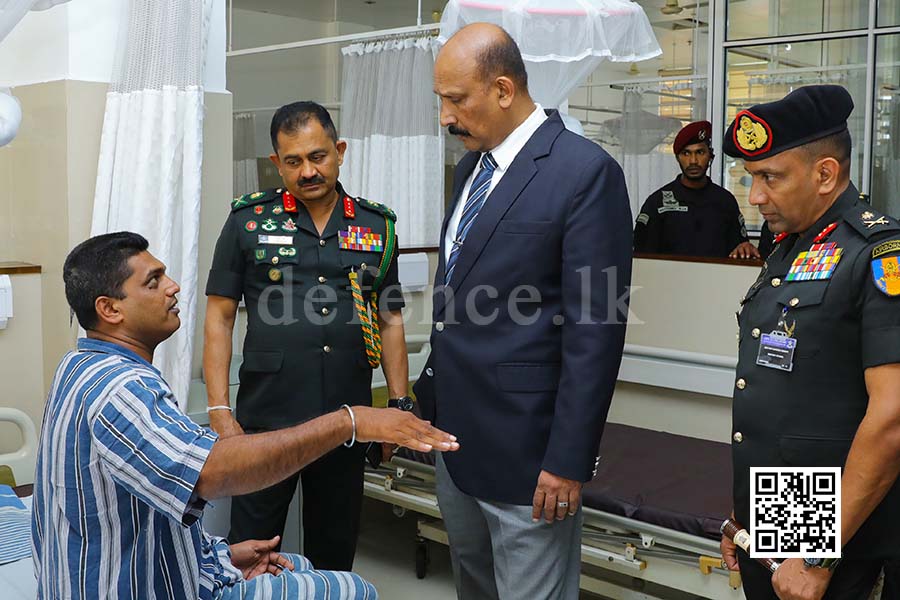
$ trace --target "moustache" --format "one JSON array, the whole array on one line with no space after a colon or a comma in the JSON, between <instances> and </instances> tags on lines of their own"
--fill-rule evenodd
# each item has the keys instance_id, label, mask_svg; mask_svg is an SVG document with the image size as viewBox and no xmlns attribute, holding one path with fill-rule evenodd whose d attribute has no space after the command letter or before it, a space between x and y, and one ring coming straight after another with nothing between
<instances>
[{"instance_id":1,"label":"moustache","mask_svg":"<svg viewBox=\"0 0 900 600\"><path fill-rule=\"evenodd\" d=\"M448 125L448 131L451 135L468 137L471 136L471 133L464 129L458 127L454 125Z\"/></svg>"},{"instance_id":2,"label":"moustache","mask_svg":"<svg viewBox=\"0 0 900 600\"><path fill-rule=\"evenodd\" d=\"M324 184L325 182L324 178L320 177L315 177L308 179L302 179L297 182L298 187L301 187L305 185Z\"/></svg>"}]
</instances>

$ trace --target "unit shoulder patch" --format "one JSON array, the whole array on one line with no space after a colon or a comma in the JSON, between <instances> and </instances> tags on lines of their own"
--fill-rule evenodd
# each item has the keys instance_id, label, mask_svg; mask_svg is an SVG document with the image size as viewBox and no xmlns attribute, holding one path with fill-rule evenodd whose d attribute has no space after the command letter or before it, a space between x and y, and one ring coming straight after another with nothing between
<instances>
[{"instance_id":1,"label":"unit shoulder patch","mask_svg":"<svg viewBox=\"0 0 900 600\"><path fill-rule=\"evenodd\" d=\"M357 202L361 207L377 213L386 217L394 221L398 220L393 210L383 204L365 199L366 198L356 198Z\"/></svg>"},{"instance_id":2,"label":"unit shoulder patch","mask_svg":"<svg viewBox=\"0 0 900 600\"><path fill-rule=\"evenodd\" d=\"M273 200L278 197L274 190L267 190L265 191L260 191L249 194L245 194L234 199L231 204L231 209L233 213L246 207L261 204ZM261 214L261 211L260 211L255 214Z\"/></svg>"},{"instance_id":3,"label":"unit shoulder patch","mask_svg":"<svg viewBox=\"0 0 900 600\"><path fill-rule=\"evenodd\" d=\"M900 256L896 254L890 256L883 256L880 258L876 258L871 261L871 269L873 281L876 287L883 293L892 297L900 296Z\"/></svg>"}]
</instances>

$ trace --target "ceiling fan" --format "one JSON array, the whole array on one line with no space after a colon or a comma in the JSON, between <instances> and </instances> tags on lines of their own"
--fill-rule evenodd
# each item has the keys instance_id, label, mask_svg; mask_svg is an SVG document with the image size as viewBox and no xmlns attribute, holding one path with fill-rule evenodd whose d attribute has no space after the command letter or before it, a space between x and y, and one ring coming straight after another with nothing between
<instances>
[{"instance_id":1,"label":"ceiling fan","mask_svg":"<svg viewBox=\"0 0 900 600\"><path fill-rule=\"evenodd\" d=\"M683 9L679 4L679 0L666 0L665 4L660 10L663 14L668 15L673 15L681 13Z\"/></svg>"}]
</instances>

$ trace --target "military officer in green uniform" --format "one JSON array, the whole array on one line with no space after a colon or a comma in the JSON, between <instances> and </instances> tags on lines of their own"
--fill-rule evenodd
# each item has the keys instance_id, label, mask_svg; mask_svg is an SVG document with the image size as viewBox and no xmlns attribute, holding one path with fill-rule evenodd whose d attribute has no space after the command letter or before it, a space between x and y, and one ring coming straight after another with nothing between
<instances>
[{"instance_id":1,"label":"military officer in green uniform","mask_svg":"<svg viewBox=\"0 0 900 600\"><path fill-rule=\"evenodd\" d=\"M347 143L339 141L331 117L323 107L311 102L299 102L281 107L271 120L272 160L280 172L285 187L236 197L217 243L208 282L204 361L211 426L222 436L282 429L345 405L371 405L371 371L381 362L394 406L409 409L407 357L401 313L404 303L399 287L394 213L382 204L349 196L337 180ZM230 542L270 538L283 532L289 504L301 478L304 554L320 569L351 570L355 551L363 487L364 449L357 447L336 449L295 476L269 489L232 499ZM235 416L229 409L228 380L233 328L240 299L246 303L247 326Z\"/></svg>"},{"instance_id":2,"label":"military officer in green uniform","mask_svg":"<svg viewBox=\"0 0 900 600\"><path fill-rule=\"evenodd\" d=\"M842 556L838 563L820 557L786 558L773 576L723 537L722 553L729 568L740 570L748 600L779 598L867 599L885 559L900 556L900 328L900 223L862 201L850 178L851 138L846 124L854 105L843 87L826 85L799 88L781 100L740 111L725 135L724 152L741 159L753 180L749 201L757 206L775 237L775 245L757 279L741 301L739 312L739 345L733 406L734 515L751 532L750 467L842 467L842 498L840 503ZM735 127L753 128L752 141Z\"/></svg>"}]
</instances>

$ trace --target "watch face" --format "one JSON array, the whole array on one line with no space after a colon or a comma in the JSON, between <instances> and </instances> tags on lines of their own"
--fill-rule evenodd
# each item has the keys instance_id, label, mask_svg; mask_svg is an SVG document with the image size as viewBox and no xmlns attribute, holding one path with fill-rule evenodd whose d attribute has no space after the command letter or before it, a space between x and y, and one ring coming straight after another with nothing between
<instances>
[{"instance_id":1,"label":"watch face","mask_svg":"<svg viewBox=\"0 0 900 600\"><path fill-rule=\"evenodd\" d=\"M819 567L823 563L824 559L820 557L815 558L803 558L805 564L810 567Z\"/></svg>"},{"instance_id":2,"label":"watch face","mask_svg":"<svg viewBox=\"0 0 900 600\"><path fill-rule=\"evenodd\" d=\"M414 403L411 397L403 397L398 400L397 404L399 409L405 411L413 411Z\"/></svg>"}]
</instances>

